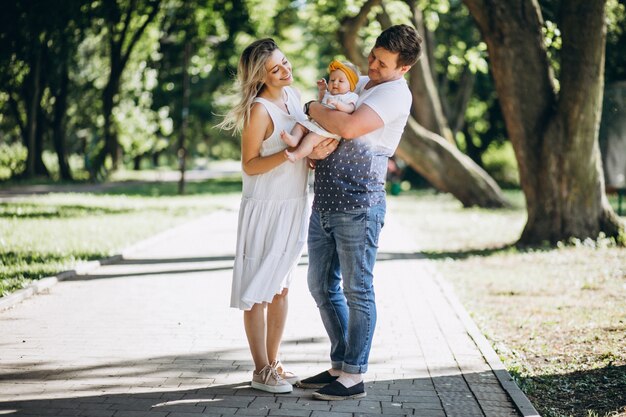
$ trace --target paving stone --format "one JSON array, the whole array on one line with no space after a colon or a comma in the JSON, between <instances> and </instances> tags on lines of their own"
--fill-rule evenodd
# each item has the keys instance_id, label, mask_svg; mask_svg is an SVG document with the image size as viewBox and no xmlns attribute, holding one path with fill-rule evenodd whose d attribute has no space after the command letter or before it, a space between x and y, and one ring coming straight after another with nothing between
<instances>
[{"instance_id":1,"label":"paving stone","mask_svg":"<svg viewBox=\"0 0 626 417\"><path fill-rule=\"evenodd\" d=\"M78 415L84 417L137 417L246 416L341 417L393 415L416 415L427 417L519 416L499 378L504 378L508 390L515 385L503 375L501 364L492 368L486 359L495 356L484 342L477 342L475 331L430 262L414 254L418 251L394 222L392 206L381 237L378 262L375 270L378 318L366 381L367 398L336 402L312 400L312 390L295 389L291 394L277 395L250 389L250 376L254 368L244 332L241 312L228 308L233 250L235 246L238 199L224 200L229 208L172 230L126 252L123 259L58 284L0 313L0 411L17 410L14 416ZM306 257L295 270L290 293L290 310L281 353L281 361L299 375L313 375L328 367L329 343L316 308L306 286Z\"/></svg>"}]
</instances>

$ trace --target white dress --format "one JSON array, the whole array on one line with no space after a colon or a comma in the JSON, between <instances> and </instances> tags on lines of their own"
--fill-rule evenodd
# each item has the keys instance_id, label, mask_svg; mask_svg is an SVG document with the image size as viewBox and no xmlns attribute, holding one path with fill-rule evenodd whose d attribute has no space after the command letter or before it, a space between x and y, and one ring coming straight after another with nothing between
<instances>
[{"instance_id":1,"label":"white dress","mask_svg":"<svg viewBox=\"0 0 626 417\"><path fill-rule=\"evenodd\" d=\"M271 302L274 296L289 286L293 270L299 259L306 241L309 215L308 186L308 169L306 160L302 159L294 163L287 161L267 173L250 176L244 172L242 198L239 214L237 243L233 274L231 297L231 307L247 311L256 303ZM273 122L274 131L262 144L260 151L262 157L282 151L287 147L279 136L282 129L289 133L296 123L306 119L295 91L286 87L288 113L263 98L256 98L255 102L262 104L267 110Z\"/></svg>"}]
</instances>

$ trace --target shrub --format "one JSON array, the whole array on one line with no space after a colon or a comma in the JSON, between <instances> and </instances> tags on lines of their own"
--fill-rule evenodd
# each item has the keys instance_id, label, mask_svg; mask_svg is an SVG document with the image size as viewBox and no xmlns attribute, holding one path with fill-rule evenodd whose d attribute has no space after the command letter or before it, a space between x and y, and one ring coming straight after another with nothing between
<instances>
[{"instance_id":1,"label":"shrub","mask_svg":"<svg viewBox=\"0 0 626 417\"><path fill-rule=\"evenodd\" d=\"M7 180L22 173L26 169L27 153L27 149L22 144L18 143L9 144L1 143L0 146L0 180Z\"/></svg>"}]
</instances>

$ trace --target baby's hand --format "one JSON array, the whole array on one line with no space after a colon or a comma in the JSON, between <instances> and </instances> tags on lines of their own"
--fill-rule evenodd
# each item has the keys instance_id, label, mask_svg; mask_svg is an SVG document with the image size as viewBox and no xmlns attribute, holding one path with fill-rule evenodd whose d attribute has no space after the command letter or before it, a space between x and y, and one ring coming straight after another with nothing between
<instances>
[{"instance_id":1,"label":"baby's hand","mask_svg":"<svg viewBox=\"0 0 626 417\"><path fill-rule=\"evenodd\" d=\"M317 81L318 90L321 92L325 92L327 89L327 83L325 79L321 79Z\"/></svg>"},{"instance_id":2,"label":"baby's hand","mask_svg":"<svg viewBox=\"0 0 626 417\"><path fill-rule=\"evenodd\" d=\"M326 104L333 107L333 108L337 108L338 101L337 99L329 98L326 102Z\"/></svg>"}]
</instances>

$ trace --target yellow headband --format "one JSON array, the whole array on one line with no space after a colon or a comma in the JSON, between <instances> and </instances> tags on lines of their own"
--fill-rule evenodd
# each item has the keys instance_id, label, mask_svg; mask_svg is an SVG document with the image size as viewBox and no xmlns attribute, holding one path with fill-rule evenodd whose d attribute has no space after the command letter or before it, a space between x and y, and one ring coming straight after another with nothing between
<instances>
[{"instance_id":1,"label":"yellow headband","mask_svg":"<svg viewBox=\"0 0 626 417\"><path fill-rule=\"evenodd\" d=\"M344 64L334 59L329 65L328 69L329 73L335 70L339 70L343 72L346 76L349 82L350 87L350 91L354 91L359 78L357 73L353 70Z\"/></svg>"}]
</instances>

